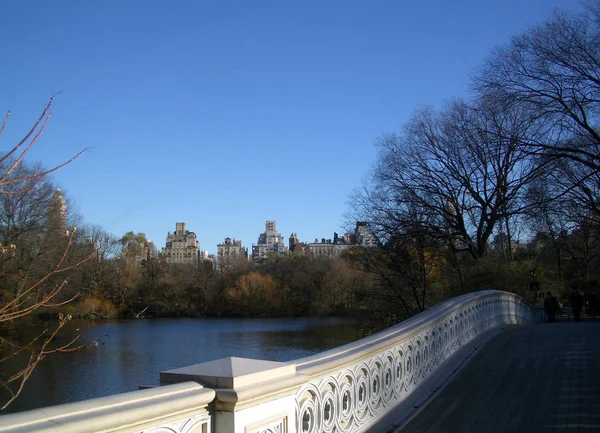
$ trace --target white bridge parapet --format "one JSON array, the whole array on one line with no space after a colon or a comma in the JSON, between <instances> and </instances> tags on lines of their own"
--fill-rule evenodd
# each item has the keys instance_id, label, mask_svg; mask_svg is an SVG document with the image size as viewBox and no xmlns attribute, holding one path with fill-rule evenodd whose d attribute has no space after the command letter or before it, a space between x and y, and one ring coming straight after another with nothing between
<instances>
[{"instance_id":1,"label":"white bridge parapet","mask_svg":"<svg viewBox=\"0 0 600 433\"><path fill-rule=\"evenodd\" d=\"M0 432L23 433L35 432L43 433L141 432L148 433L211 433L211 417L206 406L215 399L215 390L207 389L196 383L187 382L174 385L136 391L79 402L60 405L13 414L0 416Z\"/></svg>"},{"instance_id":2,"label":"white bridge parapet","mask_svg":"<svg viewBox=\"0 0 600 433\"><path fill-rule=\"evenodd\" d=\"M501 325L531 323L540 317L520 296L500 291L481 291L448 300L388 329L358 341L312 356L284 363L237 358L227 358L161 373L161 387L15 414L0 416L0 432L115 432L198 433L300 433L384 431L393 426L399 415L412 408L419 393L439 386L472 351L470 347L498 330Z\"/></svg>"},{"instance_id":3,"label":"white bridge parapet","mask_svg":"<svg viewBox=\"0 0 600 433\"><path fill-rule=\"evenodd\" d=\"M297 433L337 432L352 432L369 430L385 415L396 410L434 373L449 366L446 361L461 348L476 338L501 325L532 323L536 317L533 311L522 298L514 294L500 291L483 291L465 295L448 300L388 329L353 343L322 353L295 361L297 372L311 378L295 393L296 409ZM394 424L392 420L391 424L380 426L375 430L386 430ZM440 381L446 379L448 374L438 374L435 380ZM430 384L428 388L435 388L437 384ZM470 352L461 354L465 358Z\"/></svg>"}]
</instances>

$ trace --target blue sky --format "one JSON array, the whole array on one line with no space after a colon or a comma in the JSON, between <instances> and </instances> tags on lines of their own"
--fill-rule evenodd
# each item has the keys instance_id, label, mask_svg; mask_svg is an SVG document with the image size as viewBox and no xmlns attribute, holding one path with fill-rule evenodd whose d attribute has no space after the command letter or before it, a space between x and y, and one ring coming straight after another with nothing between
<instances>
[{"instance_id":1,"label":"blue sky","mask_svg":"<svg viewBox=\"0 0 600 433\"><path fill-rule=\"evenodd\" d=\"M90 148L82 157L53 176L88 223L98 224L118 238L127 231L144 232L160 248L177 221L184 221L198 236L202 249L213 253L226 236L241 239L246 247L256 242L266 220L275 220L285 239L294 231L303 242L344 232L348 196L367 174L376 156L374 141L382 132L396 132L420 105L439 105L454 97L467 96L469 76L494 47L506 43L512 35L550 16L554 8L577 10L582 8L575 0L269 1L148 1L3 0L0 18L0 110L12 110L9 127L0 141L0 152L6 151L27 131L54 89L62 91L54 106L52 119L29 159L52 167L84 148Z\"/></svg>"}]
</instances>

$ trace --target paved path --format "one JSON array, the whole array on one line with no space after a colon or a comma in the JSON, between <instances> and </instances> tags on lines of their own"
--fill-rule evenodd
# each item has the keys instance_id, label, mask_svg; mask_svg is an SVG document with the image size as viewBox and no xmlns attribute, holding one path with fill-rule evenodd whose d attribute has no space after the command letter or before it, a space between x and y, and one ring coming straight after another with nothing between
<instances>
[{"instance_id":1,"label":"paved path","mask_svg":"<svg viewBox=\"0 0 600 433\"><path fill-rule=\"evenodd\" d=\"M600 432L600 322L559 322L512 327L486 344L437 395L396 432L402 433L451 432L495 433L500 432Z\"/></svg>"}]
</instances>

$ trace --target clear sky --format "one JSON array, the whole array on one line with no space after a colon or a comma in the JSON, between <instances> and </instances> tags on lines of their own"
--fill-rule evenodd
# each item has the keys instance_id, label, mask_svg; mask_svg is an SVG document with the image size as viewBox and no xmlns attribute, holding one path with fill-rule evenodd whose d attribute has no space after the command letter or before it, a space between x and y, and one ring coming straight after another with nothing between
<instances>
[{"instance_id":1,"label":"clear sky","mask_svg":"<svg viewBox=\"0 0 600 433\"><path fill-rule=\"evenodd\" d=\"M344 232L348 196L364 179L376 156L373 142L383 132L396 132L416 108L423 105L439 105L452 98L468 95L468 77L494 47L506 43L510 36L550 16L554 8L581 10L576 0L334 0L241 0L237 1L119 0L3 0L0 15L0 110L12 109L10 124L0 143L0 151L4 152L29 128L54 89L62 91L54 104L52 120L29 159L53 166L85 147L91 150L53 177L88 223L97 224L118 237L128 231L143 232L160 248L179 220L198 235L202 249L213 253L225 237L240 238L247 247L256 242L266 220L274 220L286 239L294 231L303 242Z\"/></svg>"}]
</instances>

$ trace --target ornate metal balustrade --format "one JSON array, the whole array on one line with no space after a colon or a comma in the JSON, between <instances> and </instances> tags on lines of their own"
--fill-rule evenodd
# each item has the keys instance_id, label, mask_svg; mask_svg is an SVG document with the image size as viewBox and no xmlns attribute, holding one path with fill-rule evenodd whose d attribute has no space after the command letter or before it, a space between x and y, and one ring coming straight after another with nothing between
<instances>
[{"instance_id":1,"label":"ornate metal balustrade","mask_svg":"<svg viewBox=\"0 0 600 433\"><path fill-rule=\"evenodd\" d=\"M493 334L501 325L531 323L540 317L519 296L499 291L485 291L466 295L449 300L387 330L350 344L309 357L285 363L235 358L228 358L161 373L162 387L9 415L0 416L0 432L98 432L209 433L292 433L353 432L388 428L381 425L382 419L396 414L421 391L434 387L452 372L455 364L469 355L468 349Z\"/></svg>"}]
</instances>

